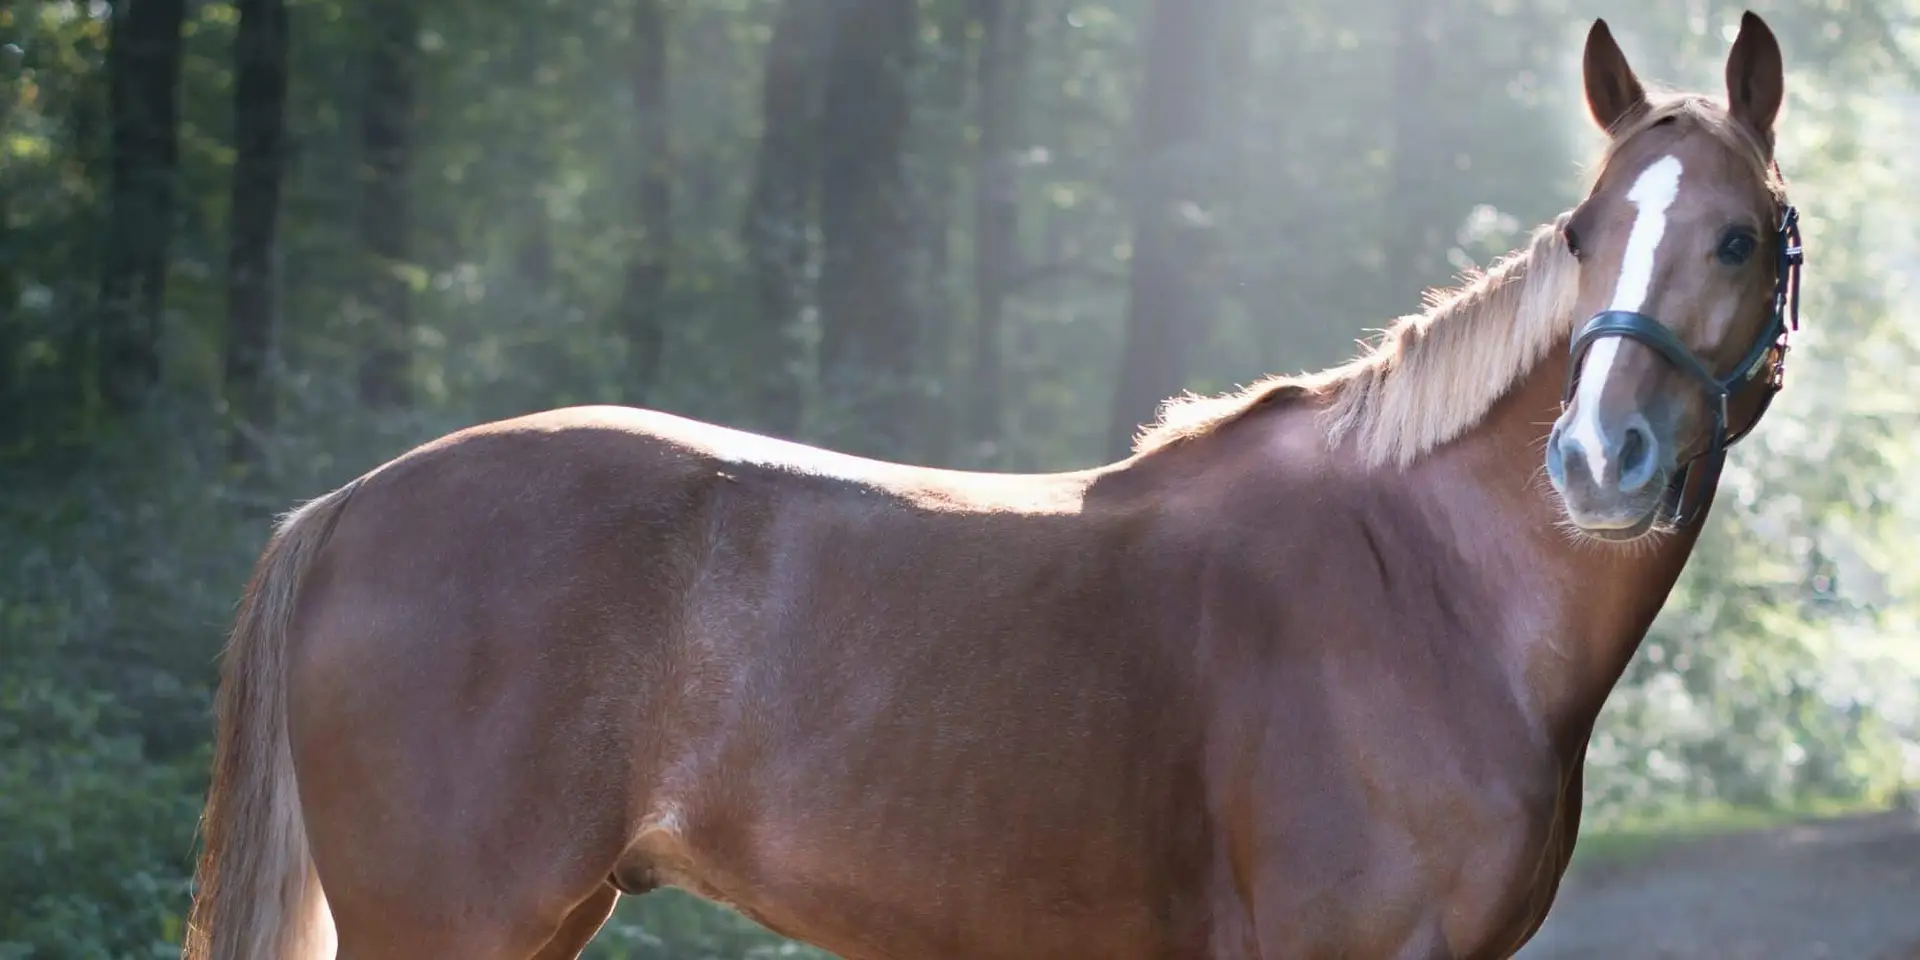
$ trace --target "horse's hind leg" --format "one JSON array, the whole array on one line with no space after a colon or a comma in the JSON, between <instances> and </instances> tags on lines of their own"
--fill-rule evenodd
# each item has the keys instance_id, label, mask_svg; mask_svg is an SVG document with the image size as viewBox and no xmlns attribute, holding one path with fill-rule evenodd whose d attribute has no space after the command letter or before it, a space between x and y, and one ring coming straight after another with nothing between
<instances>
[{"instance_id":1,"label":"horse's hind leg","mask_svg":"<svg viewBox=\"0 0 1920 960\"><path fill-rule=\"evenodd\" d=\"M390 909L378 917L358 910L336 914L339 937L338 960L435 960L575 960L609 917L618 898L617 890L603 885L571 908L559 922L534 920L526 904L510 904L501 899L497 909L461 909L457 916L434 909L444 904L424 902L406 903L407 897L386 898Z\"/></svg>"},{"instance_id":2,"label":"horse's hind leg","mask_svg":"<svg viewBox=\"0 0 1920 960\"><path fill-rule=\"evenodd\" d=\"M533 960L575 960L609 918L619 898L619 891L610 885L605 885L573 909L542 951Z\"/></svg>"},{"instance_id":3,"label":"horse's hind leg","mask_svg":"<svg viewBox=\"0 0 1920 960\"><path fill-rule=\"evenodd\" d=\"M512 774L490 778L470 771L487 769L468 732L427 723L359 724L330 739L330 749L295 754L308 762L301 796L314 859L337 929L341 960L519 960L575 956L605 920L618 894L607 882L629 830L622 817L594 812L624 806L618 782L625 769L579 763L565 743L537 759L506 764ZM423 725L441 745L439 754L408 740ZM537 795L551 784L567 784L556 802ZM556 756L573 762L569 771L545 766L539 761Z\"/></svg>"}]
</instances>

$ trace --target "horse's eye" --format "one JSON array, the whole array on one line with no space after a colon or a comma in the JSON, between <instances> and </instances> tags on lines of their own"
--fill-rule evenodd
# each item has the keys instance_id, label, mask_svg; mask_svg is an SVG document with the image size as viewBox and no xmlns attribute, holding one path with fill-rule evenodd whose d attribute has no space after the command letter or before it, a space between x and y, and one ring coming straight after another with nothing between
<instances>
[{"instance_id":1,"label":"horse's eye","mask_svg":"<svg viewBox=\"0 0 1920 960\"><path fill-rule=\"evenodd\" d=\"M1745 230L1735 229L1727 233L1723 238L1716 253L1718 260L1727 266L1738 266L1745 263L1753 254L1757 245L1755 238Z\"/></svg>"},{"instance_id":2,"label":"horse's eye","mask_svg":"<svg viewBox=\"0 0 1920 960\"><path fill-rule=\"evenodd\" d=\"M1580 245L1578 233L1570 223L1563 230L1564 242L1570 254L1576 258L1580 258L1584 255Z\"/></svg>"}]
</instances>

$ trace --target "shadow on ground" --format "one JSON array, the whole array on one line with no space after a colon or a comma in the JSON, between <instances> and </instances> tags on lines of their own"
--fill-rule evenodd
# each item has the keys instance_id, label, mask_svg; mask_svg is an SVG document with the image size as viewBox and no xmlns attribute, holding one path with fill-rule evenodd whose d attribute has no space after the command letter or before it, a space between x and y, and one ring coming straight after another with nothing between
<instances>
[{"instance_id":1,"label":"shadow on ground","mask_svg":"<svg viewBox=\"0 0 1920 960\"><path fill-rule=\"evenodd\" d=\"M1653 960L1920 960L1920 813L1903 811L1805 823L1691 841L1623 863L1576 869L1559 896L1546 924L1517 960L1592 960L1629 957Z\"/></svg>"}]
</instances>

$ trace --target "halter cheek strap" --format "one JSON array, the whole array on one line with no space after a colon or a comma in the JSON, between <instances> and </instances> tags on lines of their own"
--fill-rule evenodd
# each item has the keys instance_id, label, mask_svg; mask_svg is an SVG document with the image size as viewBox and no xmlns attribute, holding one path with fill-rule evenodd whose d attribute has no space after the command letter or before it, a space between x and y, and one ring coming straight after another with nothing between
<instances>
[{"instance_id":1,"label":"halter cheek strap","mask_svg":"<svg viewBox=\"0 0 1920 960\"><path fill-rule=\"evenodd\" d=\"M1718 376L1667 327L1648 315L1630 311L1604 311L1587 320L1572 341L1569 371L1562 402L1563 410L1575 397L1584 355L1602 337L1624 337L1642 343L1701 386L1708 398L1712 423L1706 450L1680 467L1667 491L1668 520L1683 528L1697 522L1724 466L1727 449L1747 435L1763 416L1782 384L1789 332L1798 330L1799 270L1804 260L1796 209L1786 206L1776 232L1776 275L1771 320L1742 359L1727 375ZM1760 390L1757 411L1739 431L1729 433L1729 411L1736 401Z\"/></svg>"}]
</instances>

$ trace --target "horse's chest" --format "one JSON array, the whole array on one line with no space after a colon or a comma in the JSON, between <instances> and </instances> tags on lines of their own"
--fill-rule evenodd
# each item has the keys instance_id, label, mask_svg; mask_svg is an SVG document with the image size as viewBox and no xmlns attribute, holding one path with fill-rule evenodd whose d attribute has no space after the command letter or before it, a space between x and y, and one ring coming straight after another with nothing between
<instances>
[{"instance_id":1,"label":"horse's chest","mask_svg":"<svg viewBox=\"0 0 1920 960\"><path fill-rule=\"evenodd\" d=\"M1531 928L1545 906L1561 867L1553 805L1524 790L1438 790L1429 785L1371 809L1355 806L1339 821L1296 820L1270 845L1252 899L1260 953L1267 957L1343 955L1378 957L1506 957Z\"/></svg>"},{"instance_id":2,"label":"horse's chest","mask_svg":"<svg viewBox=\"0 0 1920 960\"><path fill-rule=\"evenodd\" d=\"M1320 693L1323 710L1264 741L1262 772L1249 782L1245 808L1258 823L1255 862L1250 897L1260 951L1266 956L1344 955L1390 957L1504 956L1525 931L1559 868L1555 819L1561 815L1562 767L1515 715L1412 707L1381 694L1383 685L1355 685Z\"/></svg>"}]
</instances>

